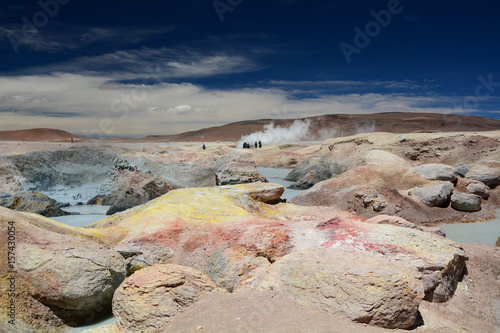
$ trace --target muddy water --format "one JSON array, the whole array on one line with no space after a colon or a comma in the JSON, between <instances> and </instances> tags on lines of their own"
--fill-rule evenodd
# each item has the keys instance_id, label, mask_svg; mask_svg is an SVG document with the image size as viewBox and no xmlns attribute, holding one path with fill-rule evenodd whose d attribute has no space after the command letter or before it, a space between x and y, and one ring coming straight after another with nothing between
<instances>
[{"instance_id":1,"label":"muddy water","mask_svg":"<svg viewBox=\"0 0 500 333\"><path fill-rule=\"evenodd\" d=\"M489 221L484 222L462 223L437 225L440 228L445 230L447 237L455 242L466 243L476 243L494 246L497 240L500 236L500 208L497 212L497 218Z\"/></svg>"}]
</instances>

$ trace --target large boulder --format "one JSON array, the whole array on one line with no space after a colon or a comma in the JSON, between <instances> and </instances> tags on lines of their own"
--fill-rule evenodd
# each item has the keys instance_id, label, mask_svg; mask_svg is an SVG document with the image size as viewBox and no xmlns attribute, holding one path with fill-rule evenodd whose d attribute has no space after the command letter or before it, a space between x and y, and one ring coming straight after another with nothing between
<instances>
[{"instance_id":1,"label":"large boulder","mask_svg":"<svg viewBox=\"0 0 500 333\"><path fill-rule=\"evenodd\" d=\"M451 207L458 211L471 212L475 212L481 210L482 198L478 195L473 194L456 192L451 197Z\"/></svg>"},{"instance_id":2,"label":"large boulder","mask_svg":"<svg viewBox=\"0 0 500 333\"><path fill-rule=\"evenodd\" d=\"M135 167L131 166L127 160L119 159L115 161L115 168L108 179L101 185L99 192L96 196L89 201L89 204L101 204L111 206L107 213L109 215L131 208L149 201L162 195L175 188L174 186L165 179L146 173L140 171Z\"/></svg>"},{"instance_id":3,"label":"large boulder","mask_svg":"<svg viewBox=\"0 0 500 333\"><path fill-rule=\"evenodd\" d=\"M430 164L426 164L415 167L412 169L421 175L425 178L429 180L439 180L444 181L455 182L457 178L454 168L448 165L435 163Z\"/></svg>"},{"instance_id":4,"label":"large boulder","mask_svg":"<svg viewBox=\"0 0 500 333\"><path fill-rule=\"evenodd\" d=\"M66 212L61 209L62 205L55 200L42 193L31 191L19 192L12 195L4 193L0 193L0 206L19 211L38 214L49 217L55 217L69 215L70 213Z\"/></svg>"},{"instance_id":5,"label":"large boulder","mask_svg":"<svg viewBox=\"0 0 500 333\"><path fill-rule=\"evenodd\" d=\"M248 183L256 182L258 181L267 182L266 178L259 174L256 168L255 162L253 160L248 154L236 151L221 156L215 163L215 173L217 180L217 185L230 185Z\"/></svg>"},{"instance_id":6,"label":"large boulder","mask_svg":"<svg viewBox=\"0 0 500 333\"><path fill-rule=\"evenodd\" d=\"M472 179L480 181L492 188L494 188L500 184L500 161L490 161L484 162L473 166L467 171L466 177Z\"/></svg>"},{"instance_id":7,"label":"large boulder","mask_svg":"<svg viewBox=\"0 0 500 333\"><path fill-rule=\"evenodd\" d=\"M390 328L409 328L415 324L418 313L418 307L424 296L423 286L417 277L416 269L386 258L378 258L368 253L329 248L317 248L295 252L280 259L270 267L264 287L280 291L288 295L301 304L306 306L325 310L333 314L345 316L352 321Z\"/></svg>"},{"instance_id":8,"label":"large boulder","mask_svg":"<svg viewBox=\"0 0 500 333\"><path fill-rule=\"evenodd\" d=\"M317 183L326 179L330 178L331 177L326 177L317 170L312 170L298 180L293 184L288 187L291 189L296 189L303 190L308 189Z\"/></svg>"},{"instance_id":9,"label":"large boulder","mask_svg":"<svg viewBox=\"0 0 500 333\"><path fill-rule=\"evenodd\" d=\"M160 327L165 324L185 308L197 302L206 294L212 292L227 292L216 285L209 276L195 269L183 266L158 264L140 270L125 280L123 284L117 289L113 299L113 312L118 326L123 333L150 332L163 332Z\"/></svg>"},{"instance_id":10,"label":"large boulder","mask_svg":"<svg viewBox=\"0 0 500 333\"><path fill-rule=\"evenodd\" d=\"M346 171L347 170L347 166L341 163L332 161L328 155L315 155L317 156L312 156L300 163L286 176L285 180L296 182L300 182L303 178L302 183L306 183L305 177L309 174L309 179L314 179L315 183L324 180L334 177ZM312 178L310 172L315 171L314 178Z\"/></svg>"},{"instance_id":11,"label":"large boulder","mask_svg":"<svg viewBox=\"0 0 500 333\"><path fill-rule=\"evenodd\" d=\"M451 297L463 272L466 256L461 249L449 240L421 227L414 226L407 221L398 221L399 226L365 222L362 218L326 207L303 207L282 203L275 205L265 204L262 196L252 196L260 185L273 185L254 183L212 188L184 189L175 190L136 208L116 214L94 224L91 232L103 242L138 264L131 271L154 263L168 263L192 267L206 273L220 287L232 292L260 287L267 279L271 268L283 258L298 251L325 248L334 250L359 251L359 257L369 256L374 261L373 268L386 266L387 261L398 262L399 271L413 272L407 281L417 281L420 285L414 288L423 291L417 293L414 299L443 302ZM417 315L411 307L408 317L393 313L394 323L386 326L405 327ZM379 295L357 295L352 299L346 298L346 302L354 304L364 297L373 297L365 303L382 304L385 298L374 301ZM381 279L383 291L394 281ZM408 304L406 295L395 309ZM370 321L378 325L383 321ZM345 312L340 307L334 311ZM320 286L311 284L312 289Z\"/></svg>"},{"instance_id":12,"label":"large boulder","mask_svg":"<svg viewBox=\"0 0 500 333\"><path fill-rule=\"evenodd\" d=\"M419 200L425 204L430 207L440 207L449 205L450 200L454 187L453 183L449 182L444 183L424 185L424 186L417 187L410 190L409 193L411 196L415 196Z\"/></svg>"},{"instance_id":13,"label":"large boulder","mask_svg":"<svg viewBox=\"0 0 500 333\"><path fill-rule=\"evenodd\" d=\"M74 326L91 321L110 311L113 294L125 277L124 260L118 252L91 240L94 231L70 227L38 215L22 213L0 207L0 232L4 235L10 234L13 238L9 251L15 253L15 276L17 313L16 318L16 327L20 332L29 331L53 332L67 325ZM12 268L5 259L0 263L2 274L0 274L2 289L0 295L2 304L9 301L9 294L3 286L8 286L6 279L11 277ZM1 257L7 258L7 246L0 248ZM2 321L7 321L3 310L0 314Z\"/></svg>"}]
</instances>

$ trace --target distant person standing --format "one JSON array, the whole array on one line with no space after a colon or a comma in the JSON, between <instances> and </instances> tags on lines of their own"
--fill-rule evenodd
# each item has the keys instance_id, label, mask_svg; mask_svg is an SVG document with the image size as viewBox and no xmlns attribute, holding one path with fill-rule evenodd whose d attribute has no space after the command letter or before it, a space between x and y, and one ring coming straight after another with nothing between
<instances>
[{"instance_id":1,"label":"distant person standing","mask_svg":"<svg viewBox=\"0 0 500 333\"><path fill-rule=\"evenodd\" d=\"M262 143L260 140L258 143L259 148L262 148Z\"/></svg>"},{"instance_id":2,"label":"distant person standing","mask_svg":"<svg viewBox=\"0 0 500 333\"><path fill-rule=\"evenodd\" d=\"M256 148L258 147L258 143L256 141L254 144L255 149Z\"/></svg>"},{"instance_id":3,"label":"distant person standing","mask_svg":"<svg viewBox=\"0 0 500 333\"><path fill-rule=\"evenodd\" d=\"M206 145L203 143L202 147L204 151L206 149Z\"/></svg>"}]
</instances>

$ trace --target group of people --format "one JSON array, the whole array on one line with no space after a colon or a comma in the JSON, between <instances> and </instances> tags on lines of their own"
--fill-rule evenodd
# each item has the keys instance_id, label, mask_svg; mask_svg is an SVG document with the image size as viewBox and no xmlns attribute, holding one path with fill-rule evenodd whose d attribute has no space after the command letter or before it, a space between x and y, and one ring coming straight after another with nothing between
<instances>
[{"instance_id":1,"label":"group of people","mask_svg":"<svg viewBox=\"0 0 500 333\"><path fill-rule=\"evenodd\" d=\"M256 142L254 144L255 149L256 148L262 148L262 142L260 141ZM251 145L249 143L245 142L243 144L243 148L246 149L250 149L251 147Z\"/></svg>"}]
</instances>

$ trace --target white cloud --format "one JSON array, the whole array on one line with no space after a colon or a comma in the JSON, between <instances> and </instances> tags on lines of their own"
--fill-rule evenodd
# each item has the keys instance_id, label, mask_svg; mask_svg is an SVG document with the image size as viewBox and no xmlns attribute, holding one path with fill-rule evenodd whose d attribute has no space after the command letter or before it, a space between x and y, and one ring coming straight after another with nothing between
<instances>
[{"instance_id":1,"label":"white cloud","mask_svg":"<svg viewBox=\"0 0 500 333\"><path fill-rule=\"evenodd\" d=\"M443 96L427 96L395 94L355 94L319 95L315 98L296 99L283 89L252 88L227 90L219 89L209 89L189 83L176 84L164 83L154 85L108 84L115 78L69 74L54 74L41 76L0 77L0 130L7 130L34 127L48 127L64 129L77 134L144 136L150 134L171 134L244 120L270 118L296 118L326 114L362 114L393 111L406 112L425 112L454 113L453 105L464 98L451 98Z\"/></svg>"},{"instance_id":2,"label":"white cloud","mask_svg":"<svg viewBox=\"0 0 500 333\"><path fill-rule=\"evenodd\" d=\"M179 50L167 48L157 49L142 48L134 50L123 50L96 56L87 56L74 59L64 62L38 68L31 68L25 71L31 73L52 73L50 72L77 73L89 76L106 76L116 80L142 80L148 84L167 79L196 78L239 73L256 70L258 66L250 59L239 55L221 54L204 54L190 50Z\"/></svg>"}]
</instances>

